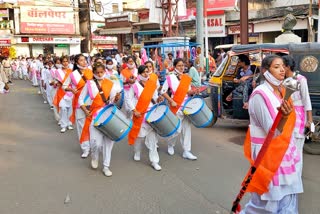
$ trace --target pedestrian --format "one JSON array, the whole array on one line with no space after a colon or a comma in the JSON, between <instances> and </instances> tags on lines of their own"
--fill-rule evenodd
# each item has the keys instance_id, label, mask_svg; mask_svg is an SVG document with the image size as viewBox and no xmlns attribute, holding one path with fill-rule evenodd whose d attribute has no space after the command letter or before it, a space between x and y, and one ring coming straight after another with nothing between
<instances>
[{"instance_id":1,"label":"pedestrian","mask_svg":"<svg viewBox=\"0 0 320 214\"><path fill-rule=\"evenodd\" d=\"M136 109L138 104L143 106L150 110L156 103L160 101L157 88L160 86L158 82L158 78L156 74L150 73L151 77L148 75L149 71L147 67L142 64L138 69L138 77L134 84L131 87L126 98L126 102L129 107L129 110L132 112L133 122L134 123L133 128L129 134L129 144L134 146L134 161L140 161L142 143L143 144L144 142L149 151L149 159L153 168L158 171L161 170L161 166L159 164L159 155L157 150L158 146L158 141L157 134L149 124L145 122L145 112L140 112ZM148 84L147 88L144 87Z\"/></svg>"},{"instance_id":2,"label":"pedestrian","mask_svg":"<svg viewBox=\"0 0 320 214\"><path fill-rule=\"evenodd\" d=\"M92 69L91 71L88 67L88 64L84 55L83 54L79 54L75 56L74 61L74 66L73 71L65 81L62 86L65 91L70 91L74 94L73 107L73 113L72 117L75 118L77 133L80 144L80 145L82 152L81 157L83 158L87 158L90 152L90 147L89 140L88 140L84 142L80 142L81 135L85 121L86 116L82 110L81 110L79 105L78 102L79 97L83 88L84 87L87 80L91 80L93 77Z\"/></svg>"},{"instance_id":3,"label":"pedestrian","mask_svg":"<svg viewBox=\"0 0 320 214\"><path fill-rule=\"evenodd\" d=\"M198 158L191 153L191 123L189 119L183 114L182 109L183 106L188 97L194 94L194 91L191 90L191 78L187 74L183 74L184 70L184 61L180 58L178 58L173 61L174 71L169 73L163 85L160 93L166 98L172 108L176 110L175 114L180 118L181 122L180 128L176 134L166 139L168 142L168 155L174 155L174 148L176 141L180 133L180 142L182 146L183 152L183 158L191 160L195 160ZM181 104L174 101L176 99L175 94L181 97L181 93L186 95L180 100L182 100ZM170 88L171 92L171 97L167 93Z\"/></svg>"},{"instance_id":4,"label":"pedestrian","mask_svg":"<svg viewBox=\"0 0 320 214\"><path fill-rule=\"evenodd\" d=\"M83 88L79 98L79 104L86 117L85 124L82 133L81 139L90 139L91 155L91 166L93 169L97 169L99 164L99 153L102 152L103 154L103 173L108 177L112 176L112 172L109 168L111 159L111 154L114 143L111 139L104 135L98 130L94 126L94 122L95 118L99 111L103 109L107 104L107 102L112 103L117 102L118 97L117 94L113 88L113 84L111 80L105 78L105 73L106 69L104 65L100 63L95 63L93 67L93 73L94 77L92 80L88 80ZM88 108L85 102L85 97L89 96L89 102L90 108ZM89 93L90 90L93 93Z\"/></svg>"},{"instance_id":5,"label":"pedestrian","mask_svg":"<svg viewBox=\"0 0 320 214\"><path fill-rule=\"evenodd\" d=\"M62 63L60 67L60 64L56 64L57 69L56 72L56 77L58 82L58 86L54 104L56 105L59 110L60 116L60 125L61 129L60 131L61 133L65 133L67 129L69 130L73 130L73 126L72 125L74 122L74 118L72 118L72 108L73 94L71 91L67 91L67 92L63 90L62 86L71 73L72 71L69 67L69 60L67 56L63 56L60 60Z\"/></svg>"},{"instance_id":6,"label":"pedestrian","mask_svg":"<svg viewBox=\"0 0 320 214\"><path fill-rule=\"evenodd\" d=\"M265 68L264 76L266 81L254 90L249 101L249 106L250 124L247 138L244 145L246 158L249 159L251 164L253 163L259 153L278 112L280 110L283 116L276 131L276 135L269 145L267 154L271 156L264 157L263 161L264 165L259 168L250 184L251 199L240 213L244 214L269 213L298 213L298 203L297 194L303 192L301 177L297 164L300 160L295 144L295 138L291 137L295 122L295 118L292 104L288 101L284 101L284 96L281 84L285 77L285 73L283 61L280 56L270 55L263 59L264 70ZM264 171L262 167L267 167Z\"/></svg>"},{"instance_id":7,"label":"pedestrian","mask_svg":"<svg viewBox=\"0 0 320 214\"><path fill-rule=\"evenodd\" d=\"M11 63L9 59L7 58L9 57L5 57L2 62L3 67L4 71L5 72L8 79L8 83L11 84L12 84L12 74Z\"/></svg>"},{"instance_id":8,"label":"pedestrian","mask_svg":"<svg viewBox=\"0 0 320 214\"><path fill-rule=\"evenodd\" d=\"M136 79L138 75L138 71L136 67L136 64L133 57L131 56L126 57L127 63L126 62L127 68L123 69L122 68L121 75L123 80L124 94L125 100L127 100L126 96L128 95L128 91L129 91L132 84L135 83ZM126 113L128 118L131 118L132 113L127 105L126 101L124 104L125 110Z\"/></svg>"},{"instance_id":9,"label":"pedestrian","mask_svg":"<svg viewBox=\"0 0 320 214\"><path fill-rule=\"evenodd\" d=\"M298 127L294 131L293 136L295 139L296 146L299 152L299 156L301 157L301 161L299 163L299 172L302 173L303 155L303 147L305 139L305 133L304 135L305 127L309 129L313 126L312 107L308 88L307 79L302 75L298 73L297 78L300 83L300 90L292 94L291 97L296 115L296 123L295 127ZM284 62L284 68L286 77L291 77L294 75L295 67L295 61L291 56L287 55L282 57Z\"/></svg>"}]
</instances>

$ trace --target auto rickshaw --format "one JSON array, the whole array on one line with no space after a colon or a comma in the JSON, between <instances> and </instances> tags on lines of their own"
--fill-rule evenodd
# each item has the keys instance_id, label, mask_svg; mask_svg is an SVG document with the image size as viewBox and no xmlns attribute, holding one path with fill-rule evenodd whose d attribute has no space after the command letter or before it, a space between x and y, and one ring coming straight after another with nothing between
<instances>
[{"instance_id":1,"label":"auto rickshaw","mask_svg":"<svg viewBox=\"0 0 320 214\"><path fill-rule=\"evenodd\" d=\"M243 101L241 96L234 96L231 102L226 100L226 97L234 90L236 86L233 81L236 76L239 67L238 62L238 55L243 54L248 55L251 62L251 66L254 67L254 81L258 74L261 62L264 57L270 54L278 54L282 55L287 54L291 55L295 59L298 71L307 78L313 110L313 119L316 126L314 134L308 133L308 142L320 142L320 67L319 63L320 55L320 43L303 43L295 44L291 43L289 44L263 44L237 45L233 46L210 79L208 83L209 86L207 90L210 95L210 102L207 102L214 113L215 117L211 125L215 124L218 118L225 119L240 120L244 121L249 119L248 110L243 108ZM309 146L314 144L306 144L309 153L320 154L320 144L316 149Z\"/></svg>"}]
</instances>

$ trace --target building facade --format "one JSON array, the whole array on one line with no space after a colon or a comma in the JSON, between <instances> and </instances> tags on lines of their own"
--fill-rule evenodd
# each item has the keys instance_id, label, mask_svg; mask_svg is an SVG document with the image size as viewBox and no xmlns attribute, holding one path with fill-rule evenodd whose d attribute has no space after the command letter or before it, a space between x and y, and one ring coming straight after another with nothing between
<instances>
[{"instance_id":1,"label":"building facade","mask_svg":"<svg viewBox=\"0 0 320 214\"><path fill-rule=\"evenodd\" d=\"M81 39L79 30L78 1L62 0L51 1L33 0L18 0L16 5L14 7L14 20L15 26L13 43L18 56L37 56L40 54L56 54L57 56L66 55L71 55L80 53L80 45Z\"/></svg>"}]
</instances>

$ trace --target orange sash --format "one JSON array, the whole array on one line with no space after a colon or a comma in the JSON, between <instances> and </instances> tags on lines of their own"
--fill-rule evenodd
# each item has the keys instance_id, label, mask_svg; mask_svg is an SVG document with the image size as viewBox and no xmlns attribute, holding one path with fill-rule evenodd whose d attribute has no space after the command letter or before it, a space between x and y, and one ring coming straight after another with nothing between
<instances>
[{"instance_id":1,"label":"orange sash","mask_svg":"<svg viewBox=\"0 0 320 214\"><path fill-rule=\"evenodd\" d=\"M53 103L57 108L58 112L60 111L59 104L61 100L64 96L66 92L62 89L62 85L68 77L72 71L71 69L67 69L66 72L66 73L62 82L61 81L61 85L57 90L56 94L54 98Z\"/></svg>"},{"instance_id":2,"label":"orange sash","mask_svg":"<svg viewBox=\"0 0 320 214\"><path fill-rule=\"evenodd\" d=\"M77 92L74 96L73 103L73 112L71 116L72 120L70 121L75 120L75 114L78 104L78 100L81 93L83 86L84 88L85 82L82 78L81 78L76 87L77 87ZM83 72L84 77L88 80L91 80L93 78L93 74L91 70L89 69L85 69Z\"/></svg>"},{"instance_id":3,"label":"orange sash","mask_svg":"<svg viewBox=\"0 0 320 214\"><path fill-rule=\"evenodd\" d=\"M98 110L106 105L103 101L102 97L101 96L99 92L95 97L90 107L91 115L92 116L86 117L85 123L81 134L80 140L80 144L90 139L90 135L89 128L93 118L92 115L94 115ZM113 83L112 81L108 79L104 79L101 84L101 88L107 100L109 96L113 85Z\"/></svg>"},{"instance_id":4,"label":"orange sash","mask_svg":"<svg viewBox=\"0 0 320 214\"><path fill-rule=\"evenodd\" d=\"M144 119L145 112L146 112L154 94L157 88L157 82L158 78L156 74L152 73L149 79L146 83L144 89L141 94L139 98L136 106L136 110L141 113L142 113L140 118L133 116L133 125L128 137L128 141L129 145L133 145L135 143L135 139L137 138L141 128L142 123Z\"/></svg>"},{"instance_id":5,"label":"orange sash","mask_svg":"<svg viewBox=\"0 0 320 214\"><path fill-rule=\"evenodd\" d=\"M257 193L261 195L269 191L269 185L273 177L279 168L285 154L289 146L296 119L294 110L289 116L281 134L273 139L269 145L265 154L260 164L257 168L255 173L247 189L248 192L253 192ZM244 153L245 157L249 160L250 164L253 165L254 161L251 157L251 143L250 130L248 130L244 144ZM247 179L248 175L244 178L244 182Z\"/></svg>"},{"instance_id":6,"label":"orange sash","mask_svg":"<svg viewBox=\"0 0 320 214\"><path fill-rule=\"evenodd\" d=\"M189 86L190 88L192 78L188 75L187 74L183 74L181 77L180 83L174 95L173 99L177 104L176 108L171 106L170 109L174 114L176 114L184 100L189 90Z\"/></svg>"}]
</instances>

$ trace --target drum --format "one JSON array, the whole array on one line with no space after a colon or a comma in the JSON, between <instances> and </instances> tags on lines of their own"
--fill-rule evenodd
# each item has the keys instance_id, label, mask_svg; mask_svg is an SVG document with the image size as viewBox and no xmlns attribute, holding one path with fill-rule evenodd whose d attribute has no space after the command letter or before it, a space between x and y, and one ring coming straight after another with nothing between
<instances>
[{"instance_id":1,"label":"drum","mask_svg":"<svg viewBox=\"0 0 320 214\"><path fill-rule=\"evenodd\" d=\"M213 119L213 113L206 104L205 100L201 97L196 96L188 99L182 109L185 116L187 116L195 127L202 128L206 127L210 124Z\"/></svg>"},{"instance_id":2,"label":"drum","mask_svg":"<svg viewBox=\"0 0 320 214\"><path fill-rule=\"evenodd\" d=\"M106 136L112 140L116 142L123 140L128 134L130 131L132 127L132 121L128 120L124 113L119 110L116 106L117 105L110 104L102 109L95 118L94 121L94 127L98 129L100 131Z\"/></svg>"},{"instance_id":3,"label":"drum","mask_svg":"<svg viewBox=\"0 0 320 214\"><path fill-rule=\"evenodd\" d=\"M162 137L168 137L172 135L177 131L180 126L180 120L177 116L172 113L168 106L164 104L159 104L161 105L156 105L152 107L146 116L146 120L155 131Z\"/></svg>"}]
</instances>

